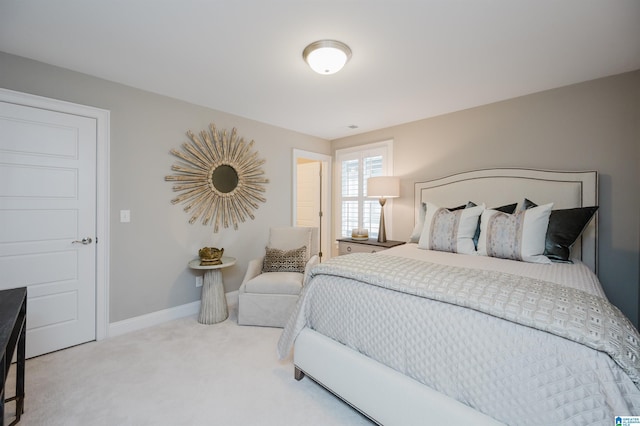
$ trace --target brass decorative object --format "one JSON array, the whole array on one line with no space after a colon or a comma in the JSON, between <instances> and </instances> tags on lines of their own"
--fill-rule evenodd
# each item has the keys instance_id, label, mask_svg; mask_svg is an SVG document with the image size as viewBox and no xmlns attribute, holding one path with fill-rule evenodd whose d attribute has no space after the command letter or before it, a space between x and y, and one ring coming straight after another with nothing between
<instances>
[{"instance_id":1,"label":"brass decorative object","mask_svg":"<svg viewBox=\"0 0 640 426\"><path fill-rule=\"evenodd\" d=\"M265 191L264 185L270 181L263 177L264 172L261 167L265 163L265 159L259 159L257 152L252 150L255 141L246 143L243 138L238 138L236 128L228 135L226 130L220 131L211 123L208 130L200 131L199 137L189 130L186 134L191 141L183 143L180 150L172 149L171 154L183 160L174 164L171 169L180 174L165 176L166 181L180 182L173 186L173 190L182 193L170 201L172 204L185 203L184 211L192 214L188 222L192 224L201 217L203 225L213 223L214 232L218 232L221 225L227 228L231 225L237 230L239 222L244 222L247 217L255 219L253 211L259 207L258 203L267 201L262 195Z\"/></svg>"},{"instance_id":2,"label":"brass decorative object","mask_svg":"<svg viewBox=\"0 0 640 426\"><path fill-rule=\"evenodd\" d=\"M217 265L222 264L222 256L224 252L224 248L219 249L215 247L203 247L198 252L200 259L200 265L202 266Z\"/></svg>"}]
</instances>

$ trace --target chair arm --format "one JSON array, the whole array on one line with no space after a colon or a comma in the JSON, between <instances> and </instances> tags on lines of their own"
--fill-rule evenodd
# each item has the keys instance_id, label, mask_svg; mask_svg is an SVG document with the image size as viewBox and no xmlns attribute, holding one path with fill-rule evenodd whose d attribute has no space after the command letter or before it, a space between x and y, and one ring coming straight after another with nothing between
<instances>
[{"instance_id":1,"label":"chair arm","mask_svg":"<svg viewBox=\"0 0 640 426\"><path fill-rule=\"evenodd\" d=\"M248 281L254 278L262 273L262 268L263 264L264 256L259 258L251 260L248 265L242 284L243 285Z\"/></svg>"},{"instance_id":2,"label":"chair arm","mask_svg":"<svg viewBox=\"0 0 640 426\"><path fill-rule=\"evenodd\" d=\"M303 282L303 286L307 284L307 280L309 279L310 272L312 268L318 264L319 264L319 257L318 255L314 255L310 257L305 266L305 269Z\"/></svg>"}]
</instances>

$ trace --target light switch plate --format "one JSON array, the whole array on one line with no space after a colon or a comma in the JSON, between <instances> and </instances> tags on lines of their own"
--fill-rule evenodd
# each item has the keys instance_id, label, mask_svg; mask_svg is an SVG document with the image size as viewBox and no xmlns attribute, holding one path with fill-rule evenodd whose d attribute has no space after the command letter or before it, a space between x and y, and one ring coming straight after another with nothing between
<instances>
[{"instance_id":1,"label":"light switch plate","mask_svg":"<svg viewBox=\"0 0 640 426\"><path fill-rule=\"evenodd\" d=\"M122 223L126 223L130 222L130 210L120 210L120 222Z\"/></svg>"}]
</instances>

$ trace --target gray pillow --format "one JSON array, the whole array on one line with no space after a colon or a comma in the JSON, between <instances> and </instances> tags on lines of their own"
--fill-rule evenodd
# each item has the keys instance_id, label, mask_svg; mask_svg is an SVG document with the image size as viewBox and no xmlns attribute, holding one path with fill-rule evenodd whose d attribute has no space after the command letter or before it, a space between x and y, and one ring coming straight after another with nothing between
<instances>
[{"instance_id":1,"label":"gray pillow","mask_svg":"<svg viewBox=\"0 0 640 426\"><path fill-rule=\"evenodd\" d=\"M546 235L544 255L553 261L562 262L571 262L570 257L570 249L586 228L598 209L598 206L564 209L552 210L550 217ZM525 198L523 205L524 209L535 207L537 204Z\"/></svg>"}]
</instances>

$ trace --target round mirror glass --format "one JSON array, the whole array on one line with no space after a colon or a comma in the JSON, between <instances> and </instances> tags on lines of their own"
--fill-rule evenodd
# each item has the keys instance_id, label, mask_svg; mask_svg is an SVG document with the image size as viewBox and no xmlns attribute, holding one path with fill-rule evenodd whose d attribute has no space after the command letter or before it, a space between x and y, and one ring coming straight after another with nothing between
<instances>
[{"instance_id":1,"label":"round mirror glass","mask_svg":"<svg viewBox=\"0 0 640 426\"><path fill-rule=\"evenodd\" d=\"M215 188L222 193L228 193L233 191L237 187L238 181L238 175L236 170L232 166L223 164L217 167L212 173L212 182Z\"/></svg>"}]
</instances>

